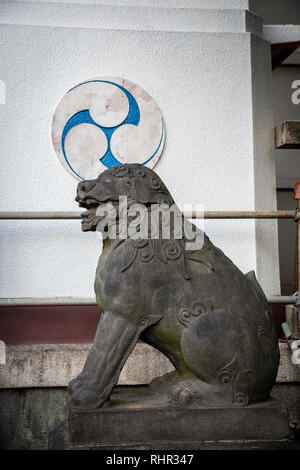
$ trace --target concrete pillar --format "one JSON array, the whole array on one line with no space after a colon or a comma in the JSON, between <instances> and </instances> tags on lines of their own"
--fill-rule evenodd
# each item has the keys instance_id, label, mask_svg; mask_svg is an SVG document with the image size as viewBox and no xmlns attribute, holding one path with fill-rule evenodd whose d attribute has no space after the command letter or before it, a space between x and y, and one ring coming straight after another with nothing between
<instances>
[{"instance_id":1,"label":"concrete pillar","mask_svg":"<svg viewBox=\"0 0 300 470\"><path fill-rule=\"evenodd\" d=\"M167 136L163 154L155 169L166 183L178 204L204 204L205 210L235 210L276 209L275 178L271 100L271 73L269 44L262 38L262 21L248 11L249 2L245 0L191 0L184 2L184 9L180 0L113 0L102 6L103 1L82 2L0 2L1 79L6 83L6 105L0 105L2 129L2 192L0 210L77 210L74 199L77 182L61 168L53 151L50 136L50 125L55 106L66 91L84 79L97 76L118 76L126 78L143 87L157 102L164 116ZM94 234L81 234L79 221L20 222L1 222L2 232L1 297L92 295L94 273L101 244ZM205 229L210 237L244 272L254 269L267 295L279 294L277 221L239 221L221 220L205 222Z\"/></svg>"}]
</instances>

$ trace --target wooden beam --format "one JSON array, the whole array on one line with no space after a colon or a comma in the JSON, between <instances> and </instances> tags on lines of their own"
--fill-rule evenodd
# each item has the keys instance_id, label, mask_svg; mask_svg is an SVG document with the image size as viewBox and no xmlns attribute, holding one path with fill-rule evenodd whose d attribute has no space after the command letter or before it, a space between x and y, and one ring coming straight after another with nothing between
<instances>
[{"instance_id":1,"label":"wooden beam","mask_svg":"<svg viewBox=\"0 0 300 470\"><path fill-rule=\"evenodd\" d=\"M276 126L275 131L275 145L276 149L300 149L300 121L285 121Z\"/></svg>"}]
</instances>

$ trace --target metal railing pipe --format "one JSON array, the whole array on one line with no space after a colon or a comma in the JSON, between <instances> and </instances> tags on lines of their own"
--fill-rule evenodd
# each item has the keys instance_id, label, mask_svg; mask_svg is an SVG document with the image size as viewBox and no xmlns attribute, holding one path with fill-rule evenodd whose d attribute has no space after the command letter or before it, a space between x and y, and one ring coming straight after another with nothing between
<instances>
[{"instance_id":1,"label":"metal railing pipe","mask_svg":"<svg viewBox=\"0 0 300 470\"><path fill-rule=\"evenodd\" d=\"M40 298L30 297L24 298L0 298L0 306L4 307L15 306L58 306L62 305L77 306L81 306L96 305L96 301L94 297L44 297ZM296 296L281 296L271 296L267 298L269 303L273 303L294 304L297 298Z\"/></svg>"},{"instance_id":2,"label":"metal railing pipe","mask_svg":"<svg viewBox=\"0 0 300 470\"><path fill-rule=\"evenodd\" d=\"M40 298L32 297L26 297L24 298L0 298L0 306L4 307L13 306L58 306L62 305L75 306L96 305L95 297L44 297Z\"/></svg>"},{"instance_id":3,"label":"metal railing pipe","mask_svg":"<svg viewBox=\"0 0 300 470\"><path fill-rule=\"evenodd\" d=\"M192 219L200 219L204 217L206 219L294 219L297 211L289 210L282 210L280 211L203 211L205 212L197 211L183 211L184 217ZM50 219L80 219L83 210L81 211L57 211L53 212L49 211L14 211L0 212L0 219L5 220L22 220L29 219L33 220L35 219L39 220Z\"/></svg>"},{"instance_id":4,"label":"metal railing pipe","mask_svg":"<svg viewBox=\"0 0 300 470\"><path fill-rule=\"evenodd\" d=\"M16 220L35 219L39 220L48 219L80 219L82 211L57 211L53 212L49 211L8 211L6 212L0 212L0 219L5 220Z\"/></svg>"}]
</instances>

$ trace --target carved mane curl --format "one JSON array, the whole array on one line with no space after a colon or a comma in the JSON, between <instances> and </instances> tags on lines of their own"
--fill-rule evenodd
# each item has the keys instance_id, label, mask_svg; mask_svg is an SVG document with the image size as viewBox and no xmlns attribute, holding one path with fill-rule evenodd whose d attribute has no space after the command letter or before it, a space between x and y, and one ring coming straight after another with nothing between
<instances>
[{"instance_id":1,"label":"carved mane curl","mask_svg":"<svg viewBox=\"0 0 300 470\"><path fill-rule=\"evenodd\" d=\"M144 239L133 239L131 238L126 240L126 248L122 257L121 264L121 271L126 272L138 257L141 262L149 262L155 258L166 264L171 263L176 270L181 274L184 279L190 280L190 275L187 270L186 265L186 260L192 260L204 264L209 270L213 270L212 265L204 254L202 250L188 251L185 246L184 230L182 229L182 238L174 238L174 228L171 224L170 233L170 237L166 239L161 236L161 225L158 230L159 234L157 239L150 238ZM144 204L150 210L153 204L166 205L170 208L175 205L173 198L165 185L160 178L149 169L138 164L127 164L119 167L115 167L105 172L117 180L121 178L131 185L131 191L128 199L130 204L139 203ZM183 216L181 214L183 226Z\"/></svg>"}]
</instances>

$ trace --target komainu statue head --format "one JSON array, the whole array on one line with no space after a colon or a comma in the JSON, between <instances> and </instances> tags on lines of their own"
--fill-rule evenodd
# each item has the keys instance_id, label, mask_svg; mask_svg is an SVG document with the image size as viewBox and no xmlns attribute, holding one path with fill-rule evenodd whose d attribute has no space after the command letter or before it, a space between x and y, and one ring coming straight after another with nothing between
<instances>
[{"instance_id":1,"label":"komainu statue head","mask_svg":"<svg viewBox=\"0 0 300 470\"><path fill-rule=\"evenodd\" d=\"M149 168L136 164L128 164L115 167L100 174L98 178L93 180L84 181L78 184L76 200L80 207L84 207L88 210L83 215L82 227L84 231L95 230L99 221L96 212L99 207L104 204L111 203L117 208L121 197L127 197L128 208L135 204L142 204L148 207L153 204L173 206L174 202L168 190L160 178Z\"/></svg>"}]
</instances>

